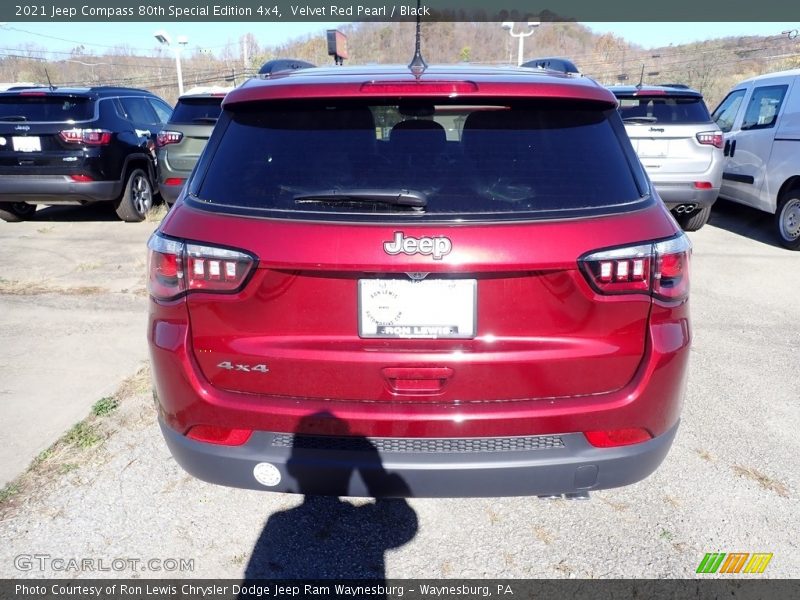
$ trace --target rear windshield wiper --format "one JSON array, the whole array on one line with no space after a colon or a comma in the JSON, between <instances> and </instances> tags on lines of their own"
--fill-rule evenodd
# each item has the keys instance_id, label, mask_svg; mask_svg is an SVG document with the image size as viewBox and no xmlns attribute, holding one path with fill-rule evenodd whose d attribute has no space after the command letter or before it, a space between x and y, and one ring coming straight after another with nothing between
<instances>
[{"instance_id":1,"label":"rear windshield wiper","mask_svg":"<svg viewBox=\"0 0 800 600\"><path fill-rule=\"evenodd\" d=\"M26 121L28 120L26 116L22 115L10 115L8 116L0 116L0 121Z\"/></svg>"},{"instance_id":2,"label":"rear windshield wiper","mask_svg":"<svg viewBox=\"0 0 800 600\"><path fill-rule=\"evenodd\" d=\"M425 195L417 191L404 189L379 189L331 189L305 192L296 194L294 198L296 203L308 203L323 202L327 203L336 202L346 203L351 202L378 203L404 207L423 208L427 206L427 199Z\"/></svg>"},{"instance_id":3,"label":"rear windshield wiper","mask_svg":"<svg viewBox=\"0 0 800 600\"><path fill-rule=\"evenodd\" d=\"M623 122L634 122L651 123L655 123L658 121L657 117L651 116L632 116L630 117L623 118Z\"/></svg>"}]
</instances>

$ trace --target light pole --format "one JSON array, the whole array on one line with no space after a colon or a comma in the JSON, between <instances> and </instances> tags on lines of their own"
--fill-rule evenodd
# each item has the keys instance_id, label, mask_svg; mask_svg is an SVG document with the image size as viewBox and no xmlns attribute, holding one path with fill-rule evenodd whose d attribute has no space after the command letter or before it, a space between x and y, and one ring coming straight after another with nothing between
<instances>
[{"instance_id":1,"label":"light pole","mask_svg":"<svg viewBox=\"0 0 800 600\"><path fill-rule=\"evenodd\" d=\"M518 66L521 66L523 62L523 50L524 38L531 36L540 24L539 22L527 22L528 31L515 34L513 31L514 26L514 22L502 22L502 28L508 31L512 38L518 38Z\"/></svg>"},{"instance_id":2,"label":"light pole","mask_svg":"<svg viewBox=\"0 0 800 600\"><path fill-rule=\"evenodd\" d=\"M171 48L175 55L177 76L179 96L183 94L184 90L183 86L182 73L180 58L180 54L183 47L185 47L188 42L188 38L185 36L178 36L176 40L178 44L173 46L169 34L163 30L159 30L154 33L154 36L161 44Z\"/></svg>"}]
</instances>

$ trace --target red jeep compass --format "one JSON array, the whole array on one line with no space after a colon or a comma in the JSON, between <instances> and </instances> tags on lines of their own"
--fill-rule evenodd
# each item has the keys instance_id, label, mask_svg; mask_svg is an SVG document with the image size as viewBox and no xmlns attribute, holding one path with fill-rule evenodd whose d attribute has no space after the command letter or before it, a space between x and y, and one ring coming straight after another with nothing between
<instances>
[{"instance_id":1,"label":"red jeep compass","mask_svg":"<svg viewBox=\"0 0 800 600\"><path fill-rule=\"evenodd\" d=\"M678 428L690 343L688 299L690 244L652 188L630 144L611 93L589 79L545 70L446 66L415 72L403 67L305 69L248 82L226 96L221 117L181 197L149 242L150 342L161 426L172 455L189 473L213 483L264 490L360 496L487 496L573 494L637 482L653 472L666 455Z\"/></svg>"}]
</instances>

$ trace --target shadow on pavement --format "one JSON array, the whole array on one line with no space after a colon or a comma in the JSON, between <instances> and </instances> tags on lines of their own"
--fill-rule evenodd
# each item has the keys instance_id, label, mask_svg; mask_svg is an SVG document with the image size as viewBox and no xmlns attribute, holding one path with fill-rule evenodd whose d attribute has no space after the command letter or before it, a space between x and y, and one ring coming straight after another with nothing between
<instances>
[{"instance_id":1,"label":"shadow on pavement","mask_svg":"<svg viewBox=\"0 0 800 600\"><path fill-rule=\"evenodd\" d=\"M725 200L719 199L714 205L708 225L710 225L730 232L774 247L783 248L777 238L774 228L774 215L750 207Z\"/></svg>"},{"instance_id":2,"label":"shadow on pavement","mask_svg":"<svg viewBox=\"0 0 800 600\"><path fill-rule=\"evenodd\" d=\"M386 473L376 449L367 438L352 437L347 449L359 453L358 466L332 464L325 472L325 482L320 481L319 471L311 467L307 448L302 448L296 439L286 468L297 483L299 493L306 494L301 505L270 515L254 547L245 574L245 579L360 579L385 580L385 551L404 545L413 539L418 529L417 515L404 498L377 499L365 504L355 505L338 497L347 495L351 478L358 474L372 496L378 490L402 497L409 494L408 487L399 475ZM346 436L348 429L347 424L328 413L317 413L301 420L298 432L314 431L314 424L325 420L327 431ZM328 496L314 495L322 490L323 485Z\"/></svg>"},{"instance_id":3,"label":"shadow on pavement","mask_svg":"<svg viewBox=\"0 0 800 600\"><path fill-rule=\"evenodd\" d=\"M41 221L52 222L62 222L119 221L111 203L96 203L83 206L74 205L52 206L45 206L38 209L30 220L37 222Z\"/></svg>"}]
</instances>

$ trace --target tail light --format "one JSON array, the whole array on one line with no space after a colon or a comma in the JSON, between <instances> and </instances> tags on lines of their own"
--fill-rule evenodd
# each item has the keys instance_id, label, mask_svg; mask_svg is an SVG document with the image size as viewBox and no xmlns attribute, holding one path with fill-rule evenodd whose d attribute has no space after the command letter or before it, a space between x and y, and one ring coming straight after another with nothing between
<instances>
[{"instance_id":1,"label":"tail light","mask_svg":"<svg viewBox=\"0 0 800 600\"><path fill-rule=\"evenodd\" d=\"M164 237L156 233L152 235L148 243L149 252L148 263L148 290L153 297L160 300L172 300L186 293L197 291L216 293L234 293L242 288L256 265L254 256L241 251L185 242Z\"/></svg>"},{"instance_id":2,"label":"tail light","mask_svg":"<svg viewBox=\"0 0 800 600\"><path fill-rule=\"evenodd\" d=\"M649 243L594 252L580 259L579 264L589 284L599 293L607 295L642 293L651 295L656 298L669 301L682 300L688 296L689 288L689 260L691 253L691 244L684 233L670 239Z\"/></svg>"},{"instance_id":3,"label":"tail light","mask_svg":"<svg viewBox=\"0 0 800 600\"><path fill-rule=\"evenodd\" d=\"M603 448L615 447L635 444L644 442L652 439L652 435L647 429L641 428L628 428L623 429L600 431L593 431L585 432L584 435L592 446Z\"/></svg>"},{"instance_id":4,"label":"tail light","mask_svg":"<svg viewBox=\"0 0 800 600\"><path fill-rule=\"evenodd\" d=\"M86 129L75 128L67 130L63 130L59 132L60 139L66 143L73 144L82 144L94 146L108 145L111 141L112 135L111 131L103 129Z\"/></svg>"},{"instance_id":5,"label":"tail light","mask_svg":"<svg viewBox=\"0 0 800 600\"><path fill-rule=\"evenodd\" d=\"M174 131L162 131L157 134L156 139L156 143L157 147L163 147L167 145L177 143L181 141L183 137L183 133Z\"/></svg>"},{"instance_id":6,"label":"tail light","mask_svg":"<svg viewBox=\"0 0 800 600\"><path fill-rule=\"evenodd\" d=\"M712 131L708 132L701 132L696 134L696 138L698 142L703 145L711 145L717 148L722 148L724 140L722 132L716 131Z\"/></svg>"}]
</instances>

